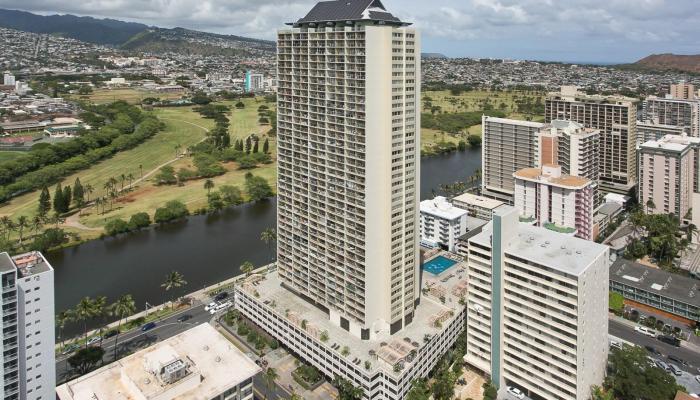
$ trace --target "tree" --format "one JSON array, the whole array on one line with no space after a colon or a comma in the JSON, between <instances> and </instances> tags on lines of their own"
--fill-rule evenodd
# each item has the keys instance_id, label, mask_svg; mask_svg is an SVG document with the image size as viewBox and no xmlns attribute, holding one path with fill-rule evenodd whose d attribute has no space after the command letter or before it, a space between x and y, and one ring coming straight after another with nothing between
<instances>
[{"instance_id":1,"label":"tree","mask_svg":"<svg viewBox=\"0 0 700 400\"><path fill-rule=\"evenodd\" d=\"M259 141L257 140L255 140L253 145L252 152L254 154L259 152Z\"/></svg>"},{"instance_id":2,"label":"tree","mask_svg":"<svg viewBox=\"0 0 700 400\"><path fill-rule=\"evenodd\" d=\"M609 291L609 309L619 315L622 313L624 306L624 297L620 294L615 292Z\"/></svg>"},{"instance_id":3,"label":"tree","mask_svg":"<svg viewBox=\"0 0 700 400\"><path fill-rule=\"evenodd\" d=\"M166 277L165 281L161 285L165 290L166 292L185 286L187 283L182 274L176 271L171 271ZM172 303L171 306L175 306Z\"/></svg>"},{"instance_id":4,"label":"tree","mask_svg":"<svg viewBox=\"0 0 700 400\"><path fill-rule=\"evenodd\" d=\"M76 369L79 374L83 375L92 370L103 358L105 351L100 347L88 347L79 350L67 360L68 364L73 368Z\"/></svg>"},{"instance_id":5,"label":"tree","mask_svg":"<svg viewBox=\"0 0 700 400\"><path fill-rule=\"evenodd\" d=\"M155 178L158 185L164 184L168 185L177 183L177 179L175 175L174 167L168 165L161 168Z\"/></svg>"},{"instance_id":6,"label":"tree","mask_svg":"<svg viewBox=\"0 0 700 400\"><path fill-rule=\"evenodd\" d=\"M263 153L268 154L269 154L269 149L270 145L269 143L269 139L266 138L263 144Z\"/></svg>"},{"instance_id":7,"label":"tree","mask_svg":"<svg viewBox=\"0 0 700 400\"><path fill-rule=\"evenodd\" d=\"M47 215L51 208L51 198L47 187L45 185L40 194L39 198L39 202L37 211L39 216L43 218Z\"/></svg>"},{"instance_id":8,"label":"tree","mask_svg":"<svg viewBox=\"0 0 700 400\"><path fill-rule=\"evenodd\" d=\"M353 386L351 382L337 375L333 378L333 385L338 389L339 393L338 400L360 400L363 395L362 389Z\"/></svg>"},{"instance_id":9,"label":"tree","mask_svg":"<svg viewBox=\"0 0 700 400\"><path fill-rule=\"evenodd\" d=\"M94 315L94 300L89 297L84 297L76 306L74 310L75 314L75 320L83 323L85 344L85 348L87 348L87 323Z\"/></svg>"},{"instance_id":10,"label":"tree","mask_svg":"<svg viewBox=\"0 0 700 400\"><path fill-rule=\"evenodd\" d=\"M649 214L651 210L655 209L656 208L655 204L651 198L649 198L646 203L647 210L647 214Z\"/></svg>"},{"instance_id":11,"label":"tree","mask_svg":"<svg viewBox=\"0 0 700 400\"><path fill-rule=\"evenodd\" d=\"M245 273L246 277L250 276L255 267L254 266L251 262L247 261L245 261L239 268L241 272Z\"/></svg>"},{"instance_id":12,"label":"tree","mask_svg":"<svg viewBox=\"0 0 700 400\"><path fill-rule=\"evenodd\" d=\"M604 391L600 386L594 385L591 388L591 400L615 400L612 391Z\"/></svg>"},{"instance_id":13,"label":"tree","mask_svg":"<svg viewBox=\"0 0 700 400\"><path fill-rule=\"evenodd\" d=\"M207 190L207 194L209 195L211 191L215 186L214 182L210 179L207 179L204 183L204 189Z\"/></svg>"},{"instance_id":14,"label":"tree","mask_svg":"<svg viewBox=\"0 0 700 400\"><path fill-rule=\"evenodd\" d=\"M69 310L62 311L57 314L55 319L56 323L56 326L58 330L58 338L61 344L61 349L66 345L64 344L63 331L68 323L74 320L74 315L72 310L68 309Z\"/></svg>"},{"instance_id":15,"label":"tree","mask_svg":"<svg viewBox=\"0 0 700 400\"><path fill-rule=\"evenodd\" d=\"M63 209L64 200L63 199L63 190L60 183L57 183L54 193L53 200L53 207L54 211L58 214L62 214L64 212Z\"/></svg>"},{"instance_id":16,"label":"tree","mask_svg":"<svg viewBox=\"0 0 700 400\"><path fill-rule=\"evenodd\" d=\"M62 203L62 212L64 213L69 211L71 202L72 200L72 190L70 186L66 186L63 188Z\"/></svg>"},{"instance_id":17,"label":"tree","mask_svg":"<svg viewBox=\"0 0 700 400\"><path fill-rule=\"evenodd\" d=\"M256 202L267 198L273 196L273 192L272 189L264 178L252 175L251 173L247 173L245 177L245 186L251 201Z\"/></svg>"},{"instance_id":18,"label":"tree","mask_svg":"<svg viewBox=\"0 0 700 400\"><path fill-rule=\"evenodd\" d=\"M100 323L99 328L100 346L101 348L102 337L102 333L104 326L104 319L108 314L107 300L105 296L97 296L93 302L93 311L92 316L94 319L98 319Z\"/></svg>"},{"instance_id":19,"label":"tree","mask_svg":"<svg viewBox=\"0 0 700 400\"><path fill-rule=\"evenodd\" d=\"M606 388L612 392L615 398L622 399L667 400L673 399L676 392L679 388L675 381L675 378L656 366L651 366L648 362L646 350L642 347L632 346L625 346L620 350L613 351L610 357L610 373L606 379Z\"/></svg>"},{"instance_id":20,"label":"tree","mask_svg":"<svg viewBox=\"0 0 700 400\"><path fill-rule=\"evenodd\" d=\"M264 242L267 245L273 244L277 239L277 234L275 229L273 228L267 228L261 233L260 240ZM271 260L274 260L274 248L271 249L273 250Z\"/></svg>"},{"instance_id":21,"label":"tree","mask_svg":"<svg viewBox=\"0 0 700 400\"><path fill-rule=\"evenodd\" d=\"M151 224L150 216L145 212L141 212L134 214L130 217L129 224L129 229L134 230L139 229L147 227Z\"/></svg>"},{"instance_id":22,"label":"tree","mask_svg":"<svg viewBox=\"0 0 700 400\"><path fill-rule=\"evenodd\" d=\"M85 202L85 190L77 176L74 184L72 193L73 197L73 201L78 209L80 209L84 206Z\"/></svg>"},{"instance_id":23,"label":"tree","mask_svg":"<svg viewBox=\"0 0 700 400\"><path fill-rule=\"evenodd\" d=\"M225 205L229 206L234 205L238 205L243 203L243 198L240 189L237 187L229 185L224 185L219 187L219 191L222 199Z\"/></svg>"},{"instance_id":24,"label":"tree","mask_svg":"<svg viewBox=\"0 0 700 400\"><path fill-rule=\"evenodd\" d=\"M39 229L42 227L44 222L42 217L38 215L37 215L35 216L34 216L31 223L31 227L34 232L34 236L37 236L38 234Z\"/></svg>"},{"instance_id":25,"label":"tree","mask_svg":"<svg viewBox=\"0 0 700 400\"><path fill-rule=\"evenodd\" d=\"M86 203L89 203L90 201L90 195L93 193L94 189L92 185L90 184L86 184L84 187L84 192L87 196L86 197Z\"/></svg>"},{"instance_id":26,"label":"tree","mask_svg":"<svg viewBox=\"0 0 700 400\"><path fill-rule=\"evenodd\" d=\"M131 315L135 313L136 309L135 302L133 298L129 293L118 298L117 301L110 306L110 313L114 316L118 317L117 334L115 338L114 349L114 360L117 361L118 351L118 342L122 321L129 317Z\"/></svg>"},{"instance_id":27,"label":"tree","mask_svg":"<svg viewBox=\"0 0 700 400\"><path fill-rule=\"evenodd\" d=\"M237 109L241 109L245 108L245 104L241 101L238 101L235 105L235 106Z\"/></svg>"},{"instance_id":28,"label":"tree","mask_svg":"<svg viewBox=\"0 0 700 400\"><path fill-rule=\"evenodd\" d=\"M210 212L217 212L223 209L225 205L223 201L220 193L216 192L207 195L208 208Z\"/></svg>"},{"instance_id":29,"label":"tree","mask_svg":"<svg viewBox=\"0 0 700 400\"><path fill-rule=\"evenodd\" d=\"M27 217L23 215L18 218L16 225L16 229L18 233L19 237L19 244L20 248L22 246L23 238L23 232L29 225L29 221Z\"/></svg>"},{"instance_id":30,"label":"tree","mask_svg":"<svg viewBox=\"0 0 700 400\"><path fill-rule=\"evenodd\" d=\"M468 142L471 147L480 147L482 142L482 139L480 135L476 135L472 134L468 136L467 139Z\"/></svg>"},{"instance_id":31,"label":"tree","mask_svg":"<svg viewBox=\"0 0 700 400\"><path fill-rule=\"evenodd\" d=\"M406 400L429 400L431 393L430 389L425 379L419 379L416 379L412 382L411 389L407 395Z\"/></svg>"},{"instance_id":32,"label":"tree","mask_svg":"<svg viewBox=\"0 0 700 400\"><path fill-rule=\"evenodd\" d=\"M108 235L113 236L123 233L127 233L130 229L129 224L121 218L117 218L112 220L111 220L105 224L105 230Z\"/></svg>"},{"instance_id":33,"label":"tree","mask_svg":"<svg viewBox=\"0 0 700 400\"><path fill-rule=\"evenodd\" d=\"M270 392L274 386L275 385L275 381L279 378L279 376L274 368L268 367L264 375L264 379L268 390L268 394L267 399L271 398L270 396Z\"/></svg>"},{"instance_id":34,"label":"tree","mask_svg":"<svg viewBox=\"0 0 700 400\"><path fill-rule=\"evenodd\" d=\"M250 154L252 149L252 141L251 136L248 136L245 140L245 152L246 154Z\"/></svg>"}]
</instances>

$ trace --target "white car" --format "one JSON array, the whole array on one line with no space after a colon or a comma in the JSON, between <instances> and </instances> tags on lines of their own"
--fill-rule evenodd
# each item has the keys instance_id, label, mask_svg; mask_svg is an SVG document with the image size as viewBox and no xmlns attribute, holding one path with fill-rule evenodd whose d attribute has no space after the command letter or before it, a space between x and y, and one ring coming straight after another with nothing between
<instances>
[{"instance_id":1,"label":"white car","mask_svg":"<svg viewBox=\"0 0 700 400\"><path fill-rule=\"evenodd\" d=\"M642 326L636 326L635 329L636 332L643 334L650 337L656 337L656 331L650 328L649 328Z\"/></svg>"},{"instance_id":2,"label":"white car","mask_svg":"<svg viewBox=\"0 0 700 400\"><path fill-rule=\"evenodd\" d=\"M209 310L210 314L214 314L231 306L232 304L230 301L229 302L221 303L219 304L215 307Z\"/></svg>"},{"instance_id":3,"label":"white car","mask_svg":"<svg viewBox=\"0 0 700 400\"><path fill-rule=\"evenodd\" d=\"M220 304L218 301L214 301L205 306L204 310L206 311L210 311L215 308Z\"/></svg>"},{"instance_id":4,"label":"white car","mask_svg":"<svg viewBox=\"0 0 700 400\"><path fill-rule=\"evenodd\" d=\"M87 346L90 346L94 344L99 342L100 341L100 337L98 336L97 336L90 338L87 342Z\"/></svg>"},{"instance_id":5,"label":"white car","mask_svg":"<svg viewBox=\"0 0 700 400\"><path fill-rule=\"evenodd\" d=\"M507 393L520 400L524 399L525 395L522 391L514 387L507 386Z\"/></svg>"}]
</instances>

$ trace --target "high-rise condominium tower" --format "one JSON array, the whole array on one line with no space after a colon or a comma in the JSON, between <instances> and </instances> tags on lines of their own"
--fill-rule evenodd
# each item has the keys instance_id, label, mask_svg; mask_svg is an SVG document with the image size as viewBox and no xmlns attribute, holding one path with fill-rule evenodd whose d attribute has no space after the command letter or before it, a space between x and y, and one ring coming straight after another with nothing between
<instances>
[{"instance_id":1,"label":"high-rise condominium tower","mask_svg":"<svg viewBox=\"0 0 700 400\"><path fill-rule=\"evenodd\" d=\"M643 103L643 120L654 124L676 126L684 129L691 136L696 137L700 137L700 100L688 99L681 99L673 98L669 95L666 99L653 96L648 97Z\"/></svg>"},{"instance_id":2,"label":"high-rise condominium tower","mask_svg":"<svg viewBox=\"0 0 700 400\"><path fill-rule=\"evenodd\" d=\"M55 397L55 376L54 295L53 269L40 252L33 252L11 257L6 253L0 253L0 274L2 282L2 309L3 313L2 328L3 334L2 369L2 383L0 391L0 398L7 400L47 400Z\"/></svg>"},{"instance_id":3,"label":"high-rise condominium tower","mask_svg":"<svg viewBox=\"0 0 700 400\"><path fill-rule=\"evenodd\" d=\"M601 191L607 193L612 192L626 194L633 188L636 182L636 100L628 97L589 95L578 92L575 87L562 87L561 93L553 93L548 96L545 103L545 122L550 123L554 120L570 120L581 124L586 128L600 129L599 166L600 164L599 185Z\"/></svg>"},{"instance_id":4,"label":"high-rise condominium tower","mask_svg":"<svg viewBox=\"0 0 700 400\"><path fill-rule=\"evenodd\" d=\"M419 302L418 225L419 151L420 47L418 33L388 12L379 0L341 0L320 2L304 17L278 33L278 266L279 276L285 286L326 312L334 323L361 338L368 339L381 332L394 333L412 321L415 306Z\"/></svg>"}]
</instances>

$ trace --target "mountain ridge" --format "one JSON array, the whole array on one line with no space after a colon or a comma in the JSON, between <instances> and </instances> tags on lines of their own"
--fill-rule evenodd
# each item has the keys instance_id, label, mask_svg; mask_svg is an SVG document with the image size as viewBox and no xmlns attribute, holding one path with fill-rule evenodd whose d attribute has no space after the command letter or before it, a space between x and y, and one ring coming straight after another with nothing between
<instances>
[{"instance_id":1,"label":"mountain ridge","mask_svg":"<svg viewBox=\"0 0 700 400\"><path fill-rule=\"evenodd\" d=\"M679 71L700 74L700 54L692 55L683 55L668 53L663 53L661 54L653 54L643 58L632 64L630 66L646 69L660 71Z\"/></svg>"}]
</instances>

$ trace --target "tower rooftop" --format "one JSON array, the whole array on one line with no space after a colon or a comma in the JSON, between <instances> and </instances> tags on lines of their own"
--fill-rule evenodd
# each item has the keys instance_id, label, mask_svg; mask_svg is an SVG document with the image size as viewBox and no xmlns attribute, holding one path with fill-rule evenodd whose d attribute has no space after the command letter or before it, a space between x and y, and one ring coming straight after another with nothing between
<instances>
[{"instance_id":1,"label":"tower rooftop","mask_svg":"<svg viewBox=\"0 0 700 400\"><path fill-rule=\"evenodd\" d=\"M293 23L294 25L311 24L328 23L349 21L353 22L362 21L404 25L406 24L386 10L380 0L335 0L331 1L323 1L316 4L309 12L306 16Z\"/></svg>"}]
</instances>

